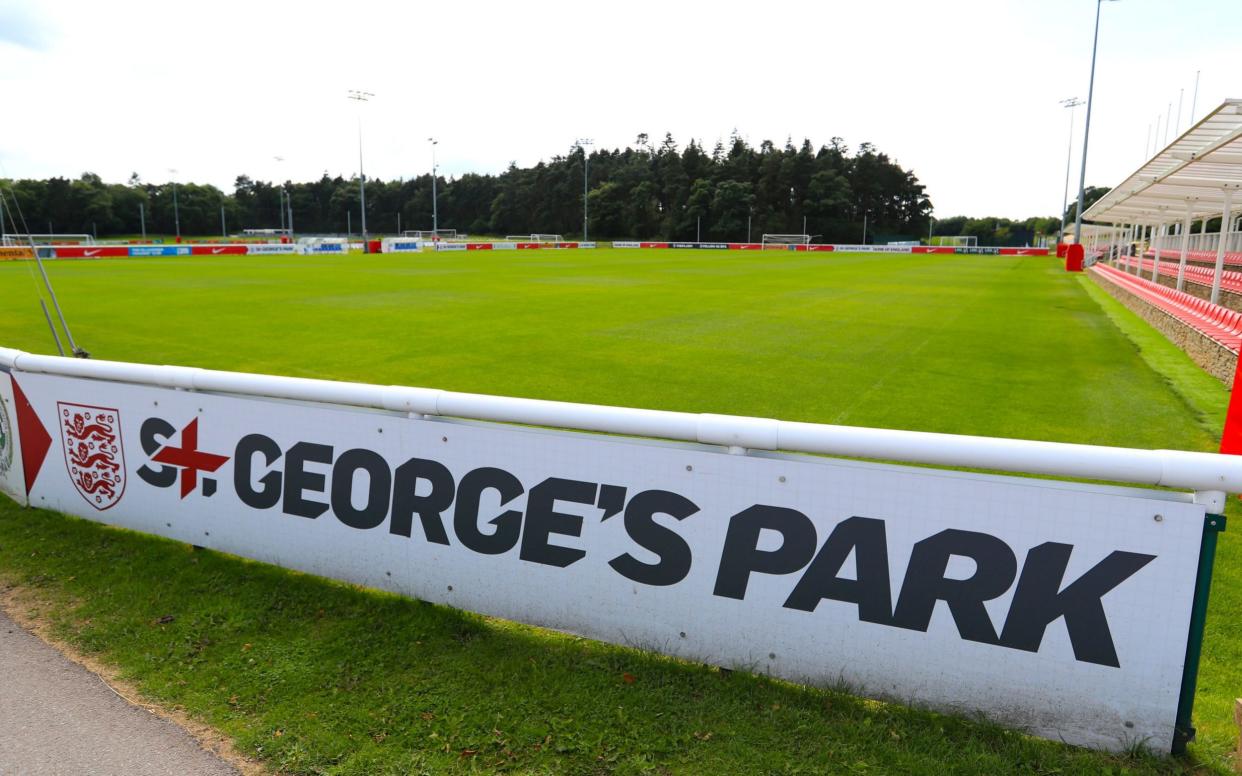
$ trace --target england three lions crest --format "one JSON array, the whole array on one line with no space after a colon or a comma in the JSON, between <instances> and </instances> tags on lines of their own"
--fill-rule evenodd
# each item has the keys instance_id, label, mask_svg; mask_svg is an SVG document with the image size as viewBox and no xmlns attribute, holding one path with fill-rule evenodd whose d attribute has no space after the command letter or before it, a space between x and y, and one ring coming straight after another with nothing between
<instances>
[{"instance_id":1,"label":"england three lions crest","mask_svg":"<svg viewBox=\"0 0 1242 776\"><path fill-rule=\"evenodd\" d=\"M105 510L116 504L123 495L126 479L120 424L119 410L87 405L57 402L61 440L70 479L77 490L89 504L99 510Z\"/></svg>"}]
</instances>

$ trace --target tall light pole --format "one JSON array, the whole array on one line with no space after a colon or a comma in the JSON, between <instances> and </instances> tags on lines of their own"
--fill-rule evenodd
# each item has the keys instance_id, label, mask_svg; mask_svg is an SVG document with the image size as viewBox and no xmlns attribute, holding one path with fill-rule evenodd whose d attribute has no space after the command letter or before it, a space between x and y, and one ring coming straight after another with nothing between
<instances>
[{"instance_id":1,"label":"tall light pole","mask_svg":"<svg viewBox=\"0 0 1242 776\"><path fill-rule=\"evenodd\" d=\"M1197 96L1199 85L1200 71L1196 71L1195 83L1189 120L1190 125L1194 126L1194 120L1197 103Z\"/></svg>"},{"instance_id":2,"label":"tall light pole","mask_svg":"<svg viewBox=\"0 0 1242 776\"><path fill-rule=\"evenodd\" d=\"M583 242L587 242L589 238L588 179L589 181L589 158L588 147L593 145L593 140L589 138L581 138L576 141L576 145L582 150L584 163L584 187L583 191L584 209L583 232Z\"/></svg>"},{"instance_id":3,"label":"tall light pole","mask_svg":"<svg viewBox=\"0 0 1242 776\"><path fill-rule=\"evenodd\" d=\"M1060 226L1058 233L1058 244L1063 243L1068 196L1068 184L1070 176L1073 140L1073 128L1074 108L1083 104L1081 99L1075 97L1060 101L1061 105L1070 110L1070 122L1069 139L1067 145L1067 156L1065 181L1060 209L1061 213Z\"/></svg>"},{"instance_id":4,"label":"tall light pole","mask_svg":"<svg viewBox=\"0 0 1242 776\"><path fill-rule=\"evenodd\" d=\"M361 107L359 106L357 121L358 125L359 155L360 187L361 229L364 253L368 253L368 240L366 222L365 183L365 175L363 165L361 116ZM347 98L359 103L366 102L375 94L359 90L349 90Z\"/></svg>"},{"instance_id":5,"label":"tall light pole","mask_svg":"<svg viewBox=\"0 0 1242 776\"><path fill-rule=\"evenodd\" d=\"M864 212L864 219L863 228L862 243L860 244L866 245L867 222L868 224L869 209Z\"/></svg>"},{"instance_id":6,"label":"tall light pole","mask_svg":"<svg viewBox=\"0 0 1242 776\"><path fill-rule=\"evenodd\" d=\"M169 171L172 176L173 196L175 227L175 233L179 242L181 236L179 220L179 212L177 198L177 184L175 178L178 171L169 167Z\"/></svg>"},{"instance_id":7,"label":"tall light pole","mask_svg":"<svg viewBox=\"0 0 1242 776\"><path fill-rule=\"evenodd\" d=\"M1097 0L1097 12L1095 21L1090 76L1084 132L1084 137L1080 177L1080 184L1077 201L1077 209L1075 223L1075 244L1081 244L1081 230L1085 193L1085 177L1090 123L1093 100L1094 77L1098 44L1098 36L1101 5L1105 0ZM1107 0L1112 3L1116 0Z\"/></svg>"},{"instance_id":8,"label":"tall light pole","mask_svg":"<svg viewBox=\"0 0 1242 776\"><path fill-rule=\"evenodd\" d=\"M439 141L429 136L428 141L431 145L432 153L432 186L433 208L433 236L438 236L438 216L437 193L437 178L436 147Z\"/></svg>"},{"instance_id":9,"label":"tall light pole","mask_svg":"<svg viewBox=\"0 0 1242 776\"><path fill-rule=\"evenodd\" d=\"M286 217L286 194L284 185L282 181L278 190L279 214L279 221L282 232L287 234ZM273 156L274 160L279 164L283 162L284 158L280 156ZM278 173L278 177L281 177Z\"/></svg>"}]
</instances>

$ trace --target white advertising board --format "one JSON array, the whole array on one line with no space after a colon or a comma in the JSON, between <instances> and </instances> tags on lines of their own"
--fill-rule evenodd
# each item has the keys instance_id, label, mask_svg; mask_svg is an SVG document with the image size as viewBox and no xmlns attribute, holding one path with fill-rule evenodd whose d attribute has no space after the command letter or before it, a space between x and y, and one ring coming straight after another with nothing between
<instances>
[{"instance_id":1,"label":"white advertising board","mask_svg":"<svg viewBox=\"0 0 1242 776\"><path fill-rule=\"evenodd\" d=\"M439 241L434 243L435 249L437 251L467 251L467 243L447 242Z\"/></svg>"},{"instance_id":2,"label":"white advertising board","mask_svg":"<svg viewBox=\"0 0 1242 776\"><path fill-rule=\"evenodd\" d=\"M615 240L611 242L611 247L616 248L640 248L642 244L638 241L617 241Z\"/></svg>"},{"instance_id":3,"label":"white advertising board","mask_svg":"<svg viewBox=\"0 0 1242 776\"><path fill-rule=\"evenodd\" d=\"M298 245L290 243L288 244L247 244L247 253L252 255L267 254L297 254Z\"/></svg>"},{"instance_id":4,"label":"white advertising board","mask_svg":"<svg viewBox=\"0 0 1242 776\"><path fill-rule=\"evenodd\" d=\"M422 241L406 238L384 238L381 245L381 253L400 253L421 252L423 245Z\"/></svg>"},{"instance_id":5,"label":"white advertising board","mask_svg":"<svg viewBox=\"0 0 1242 776\"><path fill-rule=\"evenodd\" d=\"M12 379L31 403L21 435L52 440L28 478L29 503L266 562L470 610L690 659L821 685L844 684L859 694L985 717L1042 736L1116 751L1138 741L1167 752L1173 737L1205 511L1185 494L768 453L729 455L723 448L441 419L341 406L243 397L16 371Z\"/></svg>"},{"instance_id":6,"label":"white advertising board","mask_svg":"<svg viewBox=\"0 0 1242 776\"><path fill-rule=\"evenodd\" d=\"M911 246L881 245L838 245L833 246L835 252L864 252L887 253L912 253Z\"/></svg>"}]
</instances>

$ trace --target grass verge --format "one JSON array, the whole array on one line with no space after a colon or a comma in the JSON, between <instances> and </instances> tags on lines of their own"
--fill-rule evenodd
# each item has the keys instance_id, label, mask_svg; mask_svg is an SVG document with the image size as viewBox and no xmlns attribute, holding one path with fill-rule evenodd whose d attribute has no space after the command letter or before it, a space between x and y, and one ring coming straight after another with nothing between
<instances>
[{"instance_id":1,"label":"grass verge","mask_svg":"<svg viewBox=\"0 0 1242 776\"><path fill-rule=\"evenodd\" d=\"M855 698L830 689L805 688L757 676L732 673L356 588L53 513L22 508L7 499L0 501L0 581L21 587L54 637L117 668L119 675L156 703L179 708L233 738L240 750L283 772L317 774L377 774L503 772L575 774L824 773L965 773L1147 774L1218 771L1201 760L1106 755L1029 738L985 724Z\"/></svg>"}]
</instances>

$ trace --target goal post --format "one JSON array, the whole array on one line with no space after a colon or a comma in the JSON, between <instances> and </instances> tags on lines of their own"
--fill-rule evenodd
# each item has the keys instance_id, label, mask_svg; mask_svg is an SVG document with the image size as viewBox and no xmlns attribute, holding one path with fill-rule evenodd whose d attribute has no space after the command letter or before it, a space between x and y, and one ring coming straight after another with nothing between
<instances>
[{"instance_id":1,"label":"goal post","mask_svg":"<svg viewBox=\"0 0 1242 776\"><path fill-rule=\"evenodd\" d=\"M977 236L971 235L958 235L954 236L944 235L933 237L930 244L934 246L969 247L977 247Z\"/></svg>"},{"instance_id":2,"label":"goal post","mask_svg":"<svg viewBox=\"0 0 1242 776\"><path fill-rule=\"evenodd\" d=\"M812 239L810 235L802 234L763 234L761 240L761 245L765 248L784 248L791 245L809 245Z\"/></svg>"},{"instance_id":3,"label":"goal post","mask_svg":"<svg viewBox=\"0 0 1242 776\"><path fill-rule=\"evenodd\" d=\"M404 230L401 235L402 237L426 241L454 240L458 237L456 229L439 229L435 230Z\"/></svg>"}]
</instances>

